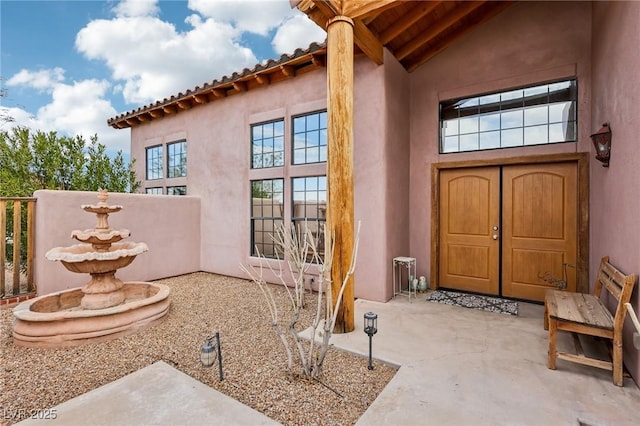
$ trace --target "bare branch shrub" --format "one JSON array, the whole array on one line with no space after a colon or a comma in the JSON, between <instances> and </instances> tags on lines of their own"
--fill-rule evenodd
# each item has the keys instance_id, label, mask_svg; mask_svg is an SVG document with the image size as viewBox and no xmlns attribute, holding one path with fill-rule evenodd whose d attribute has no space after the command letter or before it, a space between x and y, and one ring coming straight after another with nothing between
<instances>
[{"instance_id":1,"label":"bare branch shrub","mask_svg":"<svg viewBox=\"0 0 640 426\"><path fill-rule=\"evenodd\" d=\"M317 379L321 376L323 363L330 345L330 340L336 321L343 294L349 278L353 275L356 263L360 228L358 224L350 266L342 281L335 308L332 301L331 268L334 252L333 233L327 232L325 224L324 241L325 252L323 258L318 250L318 242L305 223L303 228L281 225L272 236L273 241L282 249L275 252L285 253L285 259L269 259L256 248L260 260L258 266L240 264L240 267L261 290L270 314L272 327L285 348L289 373L293 373L294 352L301 365L301 376ZM316 313L309 327L311 335L305 338L300 335L301 324L298 324L304 304L305 292L304 283L312 264L317 264L317 281L318 285ZM288 312L281 314L273 293L264 276L265 270L269 270L286 290L290 308ZM317 343L315 339L321 327L321 341ZM282 268L286 263L288 270L287 275ZM287 283L290 277L291 288Z\"/></svg>"}]
</instances>

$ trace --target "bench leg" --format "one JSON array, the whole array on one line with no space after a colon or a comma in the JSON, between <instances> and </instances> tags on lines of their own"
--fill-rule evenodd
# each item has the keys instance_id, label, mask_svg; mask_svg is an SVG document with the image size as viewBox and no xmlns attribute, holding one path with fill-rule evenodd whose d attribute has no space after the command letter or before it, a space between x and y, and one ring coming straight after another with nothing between
<instances>
[{"instance_id":1,"label":"bench leg","mask_svg":"<svg viewBox=\"0 0 640 426\"><path fill-rule=\"evenodd\" d=\"M545 321L548 325L549 335L548 358L548 368L555 370L556 368L557 346L557 321L546 316L545 317L546 321Z\"/></svg>"},{"instance_id":2,"label":"bench leg","mask_svg":"<svg viewBox=\"0 0 640 426\"><path fill-rule=\"evenodd\" d=\"M615 336L613 340L612 357L613 377L613 381L615 385L620 386L624 386L623 379L623 354L622 341L621 337Z\"/></svg>"},{"instance_id":3,"label":"bench leg","mask_svg":"<svg viewBox=\"0 0 640 426\"><path fill-rule=\"evenodd\" d=\"M549 329L548 310L547 302L545 300L544 311L544 330L548 330Z\"/></svg>"}]
</instances>

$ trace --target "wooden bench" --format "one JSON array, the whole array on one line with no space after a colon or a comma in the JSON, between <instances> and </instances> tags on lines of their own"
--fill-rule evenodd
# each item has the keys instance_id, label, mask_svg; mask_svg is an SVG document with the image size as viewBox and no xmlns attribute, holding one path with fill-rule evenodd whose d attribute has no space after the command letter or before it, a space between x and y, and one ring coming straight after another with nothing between
<instances>
[{"instance_id":1,"label":"wooden bench","mask_svg":"<svg viewBox=\"0 0 640 426\"><path fill-rule=\"evenodd\" d=\"M604 257L601 261L594 289L592 294L584 294L553 290L547 291L545 298L545 310L544 327L549 330L548 368L556 370L556 358L613 371L613 383L618 386L623 386L623 327L626 314L626 305L629 301L638 275L625 275L609 263L609 257ZM578 338L578 334L602 337L610 340L612 344L611 351L612 362L588 357L584 354ZM576 349L576 355L557 351L557 330L572 332ZM602 300L603 289L607 290L610 295L617 300L617 307L613 316Z\"/></svg>"}]
</instances>

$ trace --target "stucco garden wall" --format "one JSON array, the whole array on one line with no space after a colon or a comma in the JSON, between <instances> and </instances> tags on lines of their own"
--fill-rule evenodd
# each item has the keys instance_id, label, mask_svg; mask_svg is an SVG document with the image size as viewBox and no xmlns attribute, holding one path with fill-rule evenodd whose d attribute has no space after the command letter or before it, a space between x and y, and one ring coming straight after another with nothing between
<instances>
[{"instance_id":1,"label":"stucco garden wall","mask_svg":"<svg viewBox=\"0 0 640 426\"><path fill-rule=\"evenodd\" d=\"M591 25L591 4L582 2L520 2L513 5L442 52L410 75L411 111L411 174L410 205L411 255L417 258L418 275L430 276L431 239L431 165L435 163L546 154L589 151L591 130L590 105L591 66L590 61ZM452 154L439 154L438 146L439 124L439 102L443 100L501 90L573 76L578 77L578 142Z\"/></svg>"},{"instance_id":2,"label":"stucco garden wall","mask_svg":"<svg viewBox=\"0 0 640 426\"><path fill-rule=\"evenodd\" d=\"M607 2L594 4L593 23L593 56L592 132L597 131L603 123L609 122L612 130L612 154L609 168L602 167L600 162L594 160L591 164L591 200L590 210L591 230L590 275L594 276L601 257L609 254L614 264L626 273L640 273L640 222L638 213L640 209L640 155L638 137L640 130L640 107L638 103L640 58L638 51L640 44L640 2ZM631 321L627 318L624 337L627 343L624 348L625 364L638 384L640 377L640 357L638 351L630 344L633 330ZM640 291L637 285L631 300L636 312L640 310Z\"/></svg>"},{"instance_id":3,"label":"stucco garden wall","mask_svg":"<svg viewBox=\"0 0 640 426\"><path fill-rule=\"evenodd\" d=\"M114 229L128 229L132 236L123 241L146 243L150 250L138 256L131 265L120 270L115 276L123 280L146 281L183 274L200 270L199 263L200 241L200 200L195 197L153 196L137 194L109 193L108 205L123 205L122 210L109 216L109 226ZM96 215L82 210L81 205L98 203L97 193L80 191L58 191L40 190L33 194L37 199L35 220L36 236L34 277L39 295L81 286L89 281L89 275L68 272L60 262L49 261L45 257L45 253L54 247L67 246L80 243L70 237L72 231L78 229L83 230L96 227Z\"/></svg>"}]
</instances>

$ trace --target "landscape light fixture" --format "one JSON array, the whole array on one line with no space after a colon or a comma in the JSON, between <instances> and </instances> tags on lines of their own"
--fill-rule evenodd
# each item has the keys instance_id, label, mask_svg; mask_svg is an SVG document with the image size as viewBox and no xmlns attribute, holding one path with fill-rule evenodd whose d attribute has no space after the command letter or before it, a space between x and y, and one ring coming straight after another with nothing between
<instances>
[{"instance_id":1,"label":"landscape light fixture","mask_svg":"<svg viewBox=\"0 0 640 426\"><path fill-rule=\"evenodd\" d=\"M609 162L610 158L612 135L611 130L608 123L604 123L599 131L591 135L592 140L596 151L596 159L602 162L604 167L609 167Z\"/></svg>"},{"instance_id":2,"label":"landscape light fixture","mask_svg":"<svg viewBox=\"0 0 640 426\"><path fill-rule=\"evenodd\" d=\"M373 335L377 333L377 321L378 315L372 312L368 312L364 314L364 331L369 337L369 360L368 369L373 370L374 368L372 362L372 339Z\"/></svg>"},{"instance_id":3,"label":"landscape light fixture","mask_svg":"<svg viewBox=\"0 0 640 426\"><path fill-rule=\"evenodd\" d=\"M200 353L200 360L203 367L210 368L218 359L219 373L219 378L221 382L223 380L222 359L221 347L220 342L219 332L216 332L214 336L206 336L205 342L201 348Z\"/></svg>"}]
</instances>

